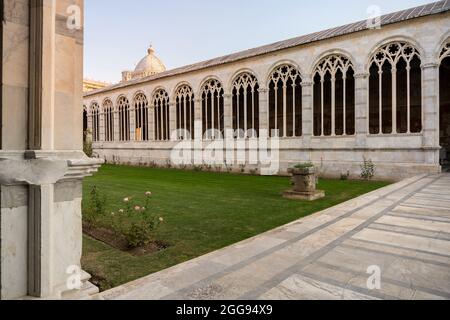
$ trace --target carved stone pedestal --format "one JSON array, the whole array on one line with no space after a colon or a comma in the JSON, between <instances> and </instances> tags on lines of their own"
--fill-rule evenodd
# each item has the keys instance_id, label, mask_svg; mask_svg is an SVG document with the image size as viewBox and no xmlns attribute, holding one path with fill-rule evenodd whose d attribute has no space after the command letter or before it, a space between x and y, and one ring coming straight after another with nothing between
<instances>
[{"instance_id":1,"label":"carved stone pedestal","mask_svg":"<svg viewBox=\"0 0 450 320\"><path fill-rule=\"evenodd\" d=\"M316 177L316 171L315 167L311 166L312 167L296 168L289 169L289 171L292 175L292 180L294 188L290 190L283 193L283 197L289 199L295 200L299 200L314 201L325 197L325 192L320 190L316 190L316 186L317 182Z\"/></svg>"}]
</instances>

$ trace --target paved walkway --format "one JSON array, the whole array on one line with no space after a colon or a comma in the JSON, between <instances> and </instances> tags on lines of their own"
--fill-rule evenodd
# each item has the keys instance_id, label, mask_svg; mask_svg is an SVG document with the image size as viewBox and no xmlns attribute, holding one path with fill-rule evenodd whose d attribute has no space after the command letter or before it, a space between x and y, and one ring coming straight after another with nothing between
<instances>
[{"instance_id":1,"label":"paved walkway","mask_svg":"<svg viewBox=\"0 0 450 320\"><path fill-rule=\"evenodd\" d=\"M247 299L450 299L450 174L413 177L412 178L361 197L254 238L103 293L99 297L105 299L217 299L224 300ZM369 290L367 284L370 275L366 273L371 266L379 266L382 277L380 290Z\"/></svg>"}]
</instances>

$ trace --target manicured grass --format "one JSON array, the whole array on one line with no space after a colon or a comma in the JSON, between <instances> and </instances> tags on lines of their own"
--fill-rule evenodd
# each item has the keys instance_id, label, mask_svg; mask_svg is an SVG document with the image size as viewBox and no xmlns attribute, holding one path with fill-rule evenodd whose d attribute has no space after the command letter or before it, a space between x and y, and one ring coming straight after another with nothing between
<instances>
[{"instance_id":1,"label":"manicured grass","mask_svg":"<svg viewBox=\"0 0 450 320\"><path fill-rule=\"evenodd\" d=\"M158 215L164 217L165 222L157 232L157 239L171 245L169 248L150 256L136 257L120 251L86 236L84 238L83 269L101 279L100 284L102 291L164 269L262 233L387 185L389 183L381 182L320 180L319 188L327 192L326 198L315 202L294 201L283 199L280 193L290 188L290 179L286 177L268 177L235 175L231 174L142 168L105 165L96 176L86 180L84 186L84 199L89 199L89 193L94 185L107 197L108 210L117 212L123 205L122 198L130 196L136 200L143 199L146 191L153 192L151 207Z\"/></svg>"}]
</instances>

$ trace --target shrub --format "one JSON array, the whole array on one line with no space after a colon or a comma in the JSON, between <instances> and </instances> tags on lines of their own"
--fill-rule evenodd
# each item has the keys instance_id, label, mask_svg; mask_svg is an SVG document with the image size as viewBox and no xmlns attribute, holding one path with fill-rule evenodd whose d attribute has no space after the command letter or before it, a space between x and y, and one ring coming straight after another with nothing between
<instances>
[{"instance_id":1,"label":"shrub","mask_svg":"<svg viewBox=\"0 0 450 320\"><path fill-rule=\"evenodd\" d=\"M361 166L361 178L366 180L370 180L374 177L375 173L375 166L371 159L368 160L364 159L364 163Z\"/></svg>"},{"instance_id":2,"label":"shrub","mask_svg":"<svg viewBox=\"0 0 450 320\"><path fill-rule=\"evenodd\" d=\"M89 205L87 209L83 213L83 219L86 224L90 227L98 226L99 227L101 226L103 219L102 219L105 215L105 208L106 198L100 194L97 187L95 185L90 192Z\"/></svg>"},{"instance_id":3,"label":"shrub","mask_svg":"<svg viewBox=\"0 0 450 320\"><path fill-rule=\"evenodd\" d=\"M88 227L112 229L115 234L124 238L130 248L134 248L146 245L154 241L154 234L157 227L163 222L163 218L157 216L151 212L150 205L151 192L145 192L145 206L137 205L130 196L124 199L124 209L120 209L118 212L106 213L106 198L102 196L96 187L93 187L90 193L89 204L83 213L83 221Z\"/></svg>"},{"instance_id":4,"label":"shrub","mask_svg":"<svg viewBox=\"0 0 450 320\"><path fill-rule=\"evenodd\" d=\"M125 209L120 209L118 214L114 213L112 216L112 226L115 232L122 235L128 243L129 247L133 248L147 245L148 244L155 240L154 235L156 228L163 222L163 218L157 216L150 211L150 203L151 193L147 191L146 195L145 206L140 206L133 203L132 198L124 198Z\"/></svg>"},{"instance_id":5,"label":"shrub","mask_svg":"<svg viewBox=\"0 0 450 320\"><path fill-rule=\"evenodd\" d=\"M347 181L349 179L350 175L350 171L346 171L348 172L344 174L345 173L341 173L341 178L339 178L343 181Z\"/></svg>"},{"instance_id":6,"label":"shrub","mask_svg":"<svg viewBox=\"0 0 450 320\"><path fill-rule=\"evenodd\" d=\"M193 170L196 172L202 172L203 170L203 166L200 166L194 165Z\"/></svg>"}]
</instances>

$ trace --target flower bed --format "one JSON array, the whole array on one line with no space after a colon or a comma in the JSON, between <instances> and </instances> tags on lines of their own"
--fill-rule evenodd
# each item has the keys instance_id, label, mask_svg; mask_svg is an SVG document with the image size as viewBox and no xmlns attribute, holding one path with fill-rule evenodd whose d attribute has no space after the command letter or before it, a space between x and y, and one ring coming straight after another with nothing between
<instances>
[{"instance_id":1,"label":"flower bed","mask_svg":"<svg viewBox=\"0 0 450 320\"><path fill-rule=\"evenodd\" d=\"M123 207L116 212L108 212L105 208L106 199L101 194L96 186L91 189L89 205L84 211L83 220L83 229L84 233L94 238L121 250L136 255L142 255L151 254L169 246L159 241L155 237L155 230L164 222L163 218L152 213L151 207L151 203L152 192L146 192L144 205L138 203L131 197L127 197L123 199Z\"/></svg>"}]
</instances>

